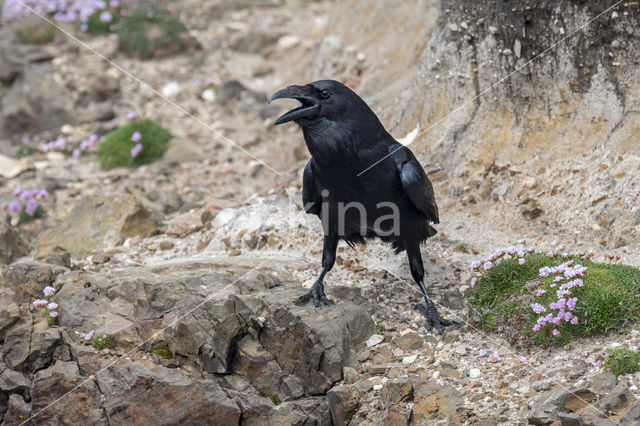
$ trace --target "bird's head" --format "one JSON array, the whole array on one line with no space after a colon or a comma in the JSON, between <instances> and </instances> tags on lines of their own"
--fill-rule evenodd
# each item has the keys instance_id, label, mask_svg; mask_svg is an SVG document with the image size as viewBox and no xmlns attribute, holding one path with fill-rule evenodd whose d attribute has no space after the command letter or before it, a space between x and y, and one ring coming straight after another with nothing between
<instances>
[{"instance_id":1,"label":"bird's head","mask_svg":"<svg viewBox=\"0 0 640 426\"><path fill-rule=\"evenodd\" d=\"M346 121L357 122L373 118L378 123L377 118L364 101L354 92L343 84L333 80L321 80L302 86L290 86L273 94L268 102L283 98L297 99L301 105L276 119L275 125L281 124L293 121L303 127L310 126L321 121L337 123Z\"/></svg>"}]
</instances>

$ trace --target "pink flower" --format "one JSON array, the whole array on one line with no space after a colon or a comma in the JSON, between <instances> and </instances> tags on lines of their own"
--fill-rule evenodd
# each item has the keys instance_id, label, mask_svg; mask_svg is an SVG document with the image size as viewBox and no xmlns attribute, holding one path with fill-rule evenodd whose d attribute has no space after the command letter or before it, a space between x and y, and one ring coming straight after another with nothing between
<instances>
[{"instance_id":1,"label":"pink flower","mask_svg":"<svg viewBox=\"0 0 640 426\"><path fill-rule=\"evenodd\" d=\"M128 113L126 117L128 121L135 120L133 119L137 118L137 113L132 111Z\"/></svg>"},{"instance_id":2,"label":"pink flower","mask_svg":"<svg viewBox=\"0 0 640 426\"><path fill-rule=\"evenodd\" d=\"M537 314L539 314L546 311L546 308L542 305L537 303L533 303L530 305L533 311Z\"/></svg>"},{"instance_id":3,"label":"pink flower","mask_svg":"<svg viewBox=\"0 0 640 426\"><path fill-rule=\"evenodd\" d=\"M9 211L14 212L18 212L20 209L20 203L14 200L9 205Z\"/></svg>"},{"instance_id":4,"label":"pink flower","mask_svg":"<svg viewBox=\"0 0 640 426\"><path fill-rule=\"evenodd\" d=\"M53 311L49 313L50 317L55 318L58 316L58 312L54 311Z\"/></svg>"},{"instance_id":5,"label":"pink flower","mask_svg":"<svg viewBox=\"0 0 640 426\"><path fill-rule=\"evenodd\" d=\"M574 298L569 298L567 301L567 306L569 310L573 310L575 307L578 300L575 296Z\"/></svg>"},{"instance_id":6,"label":"pink flower","mask_svg":"<svg viewBox=\"0 0 640 426\"><path fill-rule=\"evenodd\" d=\"M573 325L577 325L578 323L578 318L575 316L574 315L570 322Z\"/></svg>"},{"instance_id":7,"label":"pink flower","mask_svg":"<svg viewBox=\"0 0 640 426\"><path fill-rule=\"evenodd\" d=\"M486 270L491 270L493 267L494 266L493 263L489 262L485 262L487 263L484 263L483 268Z\"/></svg>"},{"instance_id":8,"label":"pink flower","mask_svg":"<svg viewBox=\"0 0 640 426\"><path fill-rule=\"evenodd\" d=\"M75 148L72 153L72 157L77 159L78 158L81 156L81 150L77 148Z\"/></svg>"},{"instance_id":9,"label":"pink flower","mask_svg":"<svg viewBox=\"0 0 640 426\"><path fill-rule=\"evenodd\" d=\"M29 216L33 216L35 213L38 206L38 202L34 199L30 198L27 202L25 206L25 211Z\"/></svg>"},{"instance_id":10,"label":"pink flower","mask_svg":"<svg viewBox=\"0 0 640 426\"><path fill-rule=\"evenodd\" d=\"M554 337L555 336L559 336L560 334L560 333L557 329L553 329L552 333Z\"/></svg>"},{"instance_id":11,"label":"pink flower","mask_svg":"<svg viewBox=\"0 0 640 426\"><path fill-rule=\"evenodd\" d=\"M477 277L474 277L471 279L470 286L473 288L477 282Z\"/></svg>"},{"instance_id":12,"label":"pink flower","mask_svg":"<svg viewBox=\"0 0 640 426\"><path fill-rule=\"evenodd\" d=\"M87 333L84 337L85 341L90 341L93 337L95 332L96 331L92 330L91 331Z\"/></svg>"},{"instance_id":13,"label":"pink flower","mask_svg":"<svg viewBox=\"0 0 640 426\"><path fill-rule=\"evenodd\" d=\"M489 356L488 361L491 363L496 363L500 361L501 359L498 353L498 352L493 351L495 352L493 354Z\"/></svg>"},{"instance_id":14,"label":"pink flower","mask_svg":"<svg viewBox=\"0 0 640 426\"><path fill-rule=\"evenodd\" d=\"M138 131L136 131L132 134L131 139L134 142L139 142L142 138L142 136L140 132Z\"/></svg>"},{"instance_id":15,"label":"pink flower","mask_svg":"<svg viewBox=\"0 0 640 426\"><path fill-rule=\"evenodd\" d=\"M522 356L520 356L519 359L522 364L528 364L528 361L526 357Z\"/></svg>"},{"instance_id":16,"label":"pink flower","mask_svg":"<svg viewBox=\"0 0 640 426\"><path fill-rule=\"evenodd\" d=\"M54 302L50 302L47 306L48 309L51 310L55 310L58 306L58 304Z\"/></svg>"},{"instance_id":17,"label":"pink flower","mask_svg":"<svg viewBox=\"0 0 640 426\"><path fill-rule=\"evenodd\" d=\"M536 324L536 326L535 324L532 330L535 332L536 332L540 331L541 327L540 324Z\"/></svg>"},{"instance_id":18,"label":"pink flower","mask_svg":"<svg viewBox=\"0 0 640 426\"><path fill-rule=\"evenodd\" d=\"M480 349L482 350L479 350L478 356L481 357L482 357L486 356L487 352L485 349Z\"/></svg>"},{"instance_id":19,"label":"pink flower","mask_svg":"<svg viewBox=\"0 0 640 426\"><path fill-rule=\"evenodd\" d=\"M537 290L536 296L539 297L543 297L546 292L546 290L542 289L538 289L540 290Z\"/></svg>"},{"instance_id":20,"label":"pink flower","mask_svg":"<svg viewBox=\"0 0 640 426\"><path fill-rule=\"evenodd\" d=\"M54 294L55 290L54 288L50 286L47 286L43 289L43 293L45 297L50 297Z\"/></svg>"},{"instance_id":21,"label":"pink flower","mask_svg":"<svg viewBox=\"0 0 640 426\"><path fill-rule=\"evenodd\" d=\"M521 257L521 258L518 259L518 264L520 265L524 265L525 263L525 259Z\"/></svg>"},{"instance_id":22,"label":"pink flower","mask_svg":"<svg viewBox=\"0 0 640 426\"><path fill-rule=\"evenodd\" d=\"M143 149L143 145L141 143L137 143L132 149L131 147L130 153L131 157L135 158L136 157L137 157L142 150Z\"/></svg>"},{"instance_id":23,"label":"pink flower","mask_svg":"<svg viewBox=\"0 0 640 426\"><path fill-rule=\"evenodd\" d=\"M602 365L603 361L602 359L598 359L595 363L596 366L599 367Z\"/></svg>"}]
</instances>

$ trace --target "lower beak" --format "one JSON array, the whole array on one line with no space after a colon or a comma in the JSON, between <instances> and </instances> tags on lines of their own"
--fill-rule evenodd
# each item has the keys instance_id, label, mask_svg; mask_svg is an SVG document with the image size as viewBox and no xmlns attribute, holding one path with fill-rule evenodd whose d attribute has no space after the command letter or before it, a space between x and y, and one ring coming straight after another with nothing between
<instances>
[{"instance_id":1,"label":"lower beak","mask_svg":"<svg viewBox=\"0 0 640 426\"><path fill-rule=\"evenodd\" d=\"M288 122L302 119L313 116L320 109L320 105L311 97L305 94L307 88L303 86L290 86L286 88L278 91L272 95L268 102L271 103L273 100L285 98L294 99L298 100L301 104L300 106L284 114L275 120L274 124L276 125L283 124Z\"/></svg>"}]
</instances>

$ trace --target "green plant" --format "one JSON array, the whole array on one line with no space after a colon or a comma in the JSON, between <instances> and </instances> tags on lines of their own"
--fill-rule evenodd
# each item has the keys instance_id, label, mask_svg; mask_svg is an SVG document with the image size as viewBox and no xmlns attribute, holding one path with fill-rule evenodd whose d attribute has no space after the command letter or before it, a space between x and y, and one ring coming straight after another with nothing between
<instances>
[{"instance_id":1,"label":"green plant","mask_svg":"<svg viewBox=\"0 0 640 426\"><path fill-rule=\"evenodd\" d=\"M57 29L49 23L43 21L36 24L28 24L21 28L20 32L25 41L30 44L45 44L51 42L55 37L57 33Z\"/></svg>"},{"instance_id":2,"label":"green plant","mask_svg":"<svg viewBox=\"0 0 640 426\"><path fill-rule=\"evenodd\" d=\"M455 250L464 253L468 253L468 249L466 245L462 242L460 242L455 246Z\"/></svg>"},{"instance_id":3,"label":"green plant","mask_svg":"<svg viewBox=\"0 0 640 426\"><path fill-rule=\"evenodd\" d=\"M273 403L275 405L279 405L281 404L281 400L279 398L277 394L268 394L260 393L260 396L265 398L269 398Z\"/></svg>"},{"instance_id":4,"label":"green plant","mask_svg":"<svg viewBox=\"0 0 640 426\"><path fill-rule=\"evenodd\" d=\"M86 33L93 35L100 35L112 32L112 28L116 28L120 20L120 15L119 8L107 7L106 9L98 10L90 16L86 24Z\"/></svg>"},{"instance_id":5,"label":"green plant","mask_svg":"<svg viewBox=\"0 0 640 426\"><path fill-rule=\"evenodd\" d=\"M640 367L639 363L640 359L640 352L623 348L612 349L604 362L604 368L616 375L627 373L632 373L638 371Z\"/></svg>"},{"instance_id":6,"label":"green plant","mask_svg":"<svg viewBox=\"0 0 640 426\"><path fill-rule=\"evenodd\" d=\"M587 257L570 256L566 253L562 256L555 253L542 254L538 253L516 258L503 258L483 259L488 268L479 267L475 261L474 269L484 270L477 279L471 299L475 312L474 320L485 330L497 328L517 337L529 337L534 343L565 345L573 338L605 333L612 331L623 333L640 320L640 270L627 265L593 262ZM567 275L577 274L568 279L560 270L568 270Z\"/></svg>"},{"instance_id":7,"label":"green plant","mask_svg":"<svg viewBox=\"0 0 640 426\"><path fill-rule=\"evenodd\" d=\"M136 56L143 59L162 57L186 50L193 42L187 34L187 30L183 23L171 15L145 10L135 12L121 23L118 35L120 51L130 56Z\"/></svg>"},{"instance_id":8,"label":"green plant","mask_svg":"<svg viewBox=\"0 0 640 426\"><path fill-rule=\"evenodd\" d=\"M118 166L137 167L144 164L148 164L160 158L166 151L168 146L168 142L172 137L171 133L152 120L146 119L132 121L106 135L99 146L98 157L101 167L107 169ZM141 149L136 152L132 151L139 145ZM135 138L136 133L141 137Z\"/></svg>"},{"instance_id":9,"label":"green plant","mask_svg":"<svg viewBox=\"0 0 640 426\"><path fill-rule=\"evenodd\" d=\"M381 335L383 333L384 329L384 325L381 323L377 323L376 326L376 333Z\"/></svg>"},{"instance_id":10,"label":"green plant","mask_svg":"<svg viewBox=\"0 0 640 426\"><path fill-rule=\"evenodd\" d=\"M165 359L170 359L174 358L174 356L169 347L167 342L159 342L152 347L151 352L151 353L159 356Z\"/></svg>"},{"instance_id":11,"label":"green plant","mask_svg":"<svg viewBox=\"0 0 640 426\"><path fill-rule=\"evenodd\" d=\"M113 336L108 334L99 333L99 334L93 336L91 340L91 344L95 349L101 350L110 346L114 344L115 340Z\"/></svg>"},{"instance_id":12,"label":"green plant","mask_svg":"<svg viewBox=\"0 0 640 426\"><path fill-rule=\"evenodd\" d=\"M29 215L27 211L26 212L27 204L23 204L18 214L20 221L24 223L31 221L35 219L44 217L45 211L41 204L38 204L33 214Z\"/></svg>"}]
</instances>

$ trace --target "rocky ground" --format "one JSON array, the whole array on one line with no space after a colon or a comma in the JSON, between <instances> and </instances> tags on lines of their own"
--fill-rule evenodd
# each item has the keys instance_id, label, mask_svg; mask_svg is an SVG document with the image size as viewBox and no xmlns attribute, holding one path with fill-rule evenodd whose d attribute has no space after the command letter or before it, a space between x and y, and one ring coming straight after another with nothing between
<instances>
[{"instance_id":1,"label":"rocky ground","mask_svg":"<svg viewBox=\"0 0 640 426\"><path fill-rule=\"evenodd\" d=\"M2 118L0 152L0 202L9 202L16 187L48 189L45 218L22 224L9 215L0 226L0 411L4 424L115 423L199 423L215 418L219 424L490 424L629 424L640 421L640 372L617 377L594 364L610 347L640 348L640 330L581 340L566 348L515 347L497 333L485 334L470 320L468 264L507 244L619 254L625 263L640 266L638 191L639 160L633 137L637 109L637 2L627 2L602 17L597 30L549 55L486 95L432 130L427 127L485 88L572 28L605 9L564 2L557 8L547 2L495 6L492 2L421 2L417 7L385 2L288 3L275 7L269 2L165 2L202 44L201 50L145 62L118 54L113 36L79 37L84 46L62 35L44 46L25 45L17 35L21 22L0 28ZM425 331L422 318L412 307L421 297L411 280L406 259L376 241L356 250L340 245L337 264L325 282L333 304L320 310L292 303L316 279L321 251L319 222L301 211L300 171L309 156L296 126L274 127L270 124L282 109L264 102L272 92L287 85L329 76L347 82L368 100L392 133L412 146L433 181L442 218L438 237L422 245L428 279L442 315L460 321L443 340ZM42 153L38 147L62 134L81 140L93 133L102 134L124 123L129 111L152 117L175 134L162 161L135 169L100 170L94 153L77 159L59 152ZM32 306L46 286L53 286L60 316L51 328ZM114 335L115 346L94 350L82 337L91 330ZM538 21L563 18L551 34L537 32ZM24 158L15 157L25 137L33 151ZM480 350L499 354L499 360L479 356Z\"/></svg>"}]
</instances>

